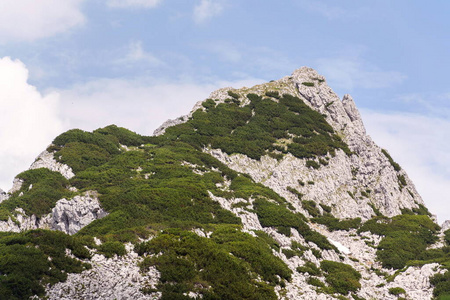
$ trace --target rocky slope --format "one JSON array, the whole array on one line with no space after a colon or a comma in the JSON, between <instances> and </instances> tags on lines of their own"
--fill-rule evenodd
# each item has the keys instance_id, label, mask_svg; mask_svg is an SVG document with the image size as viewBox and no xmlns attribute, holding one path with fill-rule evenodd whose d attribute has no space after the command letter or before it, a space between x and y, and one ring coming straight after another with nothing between
<instances>
[{"instance_id":1,"label":"rocky slope","mask_svg":"<svg viewBox=\"0 0 450 300\"><path fill-rule=\"evenodd\" d=\"M32 276L0 263L0 273L6 274L0 282L0 291L14 299L26 298L33 295L50 299L397 299L427 299L450 292L444 287L450 280L445 268L449 250L450 232L446 222L441 230L433 221L414 185L398 164L366 134L361 117L352 98L348 94L341 100L326 83L325 78L312 69L304 67L277 81L242 89L224 88L212 93L209 99L199 102L189 114L163 124L152 137L144 137L115 126L109 126L89 133L74 129L58 136L47 150L40 154L29 170L18 175L9 194L0 191L0 231L9 232L0 237L0 256L10 255L10 261L24 262L30 244L36 244L36 261L46 267ZM14 291L15 282L27 276L35 279L24 281L22 291ZM46 246L55 242L59 244L59 253Z\"/></svg>"}]
</instances>

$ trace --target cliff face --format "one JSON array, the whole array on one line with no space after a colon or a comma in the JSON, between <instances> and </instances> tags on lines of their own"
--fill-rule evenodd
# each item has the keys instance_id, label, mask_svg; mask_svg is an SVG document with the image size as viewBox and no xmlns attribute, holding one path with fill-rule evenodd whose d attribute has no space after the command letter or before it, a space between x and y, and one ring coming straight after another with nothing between
<instances>
[{"instance_id":1,"label":"cliff face","mask_svg":"<svg viewBox=\"0 0 450 300\"><path fill-rule=\"evenodd\" d=\"M289 154L278 160L267 155L257 159L252 159L242 154L227 155L220 149L205 148L205 151L218 159L234 170L251 175L254 180L267 186L288 199L295 205L298 201L297 197L288 191L288 187L294 188L304 195L304 199L312 200L333 207L333 214L341 218L349 218L360 217L366 220L376 215L373 208L378 209L383 215L390 216L401 214L401 208L417 208L424 203L407 174L397 165L391 162L387 152L376 145L366 133L361 117L351 96L347 95L341 100L326 83L325 78L312 69L304 67L297 70L290 76L258 86L238 90L227 88L213 92L209 98L217 99L216 103L220 103L230 98L228 92L232 92L243 98L250 92L264 97L267 91L277 91L280 95L286 93L299 97L310 107L324 116L326 120L342 138L354 154L350 155L339 149L335 156L330 158L326 165L316 169L306 166L307 158L299 159ZM185 117L173 123L169 122L154 132L159 135L165 128L185 122L189 119ZM302 182L314 182L314 184L302 185ZM192 112L202 106L197 104Z\"/></svg>"},{"instance_id":2,"label":"cliff face","mask_svg":"<svg viewBox=\"0 0 450 300\"><path fill-rule=\"evenodd\" d=\"M22 294L55 299L243 299L397 299L399 295L412 299L431 299L433 290L429 277L445 272L437 262L445 261L449 232L440 229L432 220L412 182L398 164L366 134L361 117L351 97L347 94L341 99L328 87L325 78L312 69L304 67L281 79L249 88L224 88L212 93L208 99L197 103L189 114L163 124L152 137L144 137L115 126L109 126L90 133L73 129L57 137L51 146L38 157L29 170L18 175L9 194L0 193L0 231L18 232L0 239L0 254L12 244L28 252L21 239L37 246L42 264L65 261L51 266L58 275L44 273L35 276L44 289L31 288ZM52 252L45 245L61 240L60 253ZM7 280L0 283L6 293L13 293ZM1 270L8 276L24 276ZM55 235L56 230L70 235ZM16 261L26 260L18 254Z\"/></svg>"}]
</instances>

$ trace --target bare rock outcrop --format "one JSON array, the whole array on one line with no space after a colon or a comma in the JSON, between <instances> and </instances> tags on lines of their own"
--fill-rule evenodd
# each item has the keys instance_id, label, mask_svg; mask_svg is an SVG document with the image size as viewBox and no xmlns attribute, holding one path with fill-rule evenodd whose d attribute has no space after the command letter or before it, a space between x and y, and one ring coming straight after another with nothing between
<instances>
[{"instance_id":1,"label":"bare rock outcrop","mask_svg":"<svg viewBox=\"0 0 450 300\"><path fill-rule=\"evenodd\" d=\"M47 287L46 295L47 299L70 300L74 299L97 300L121 299L152 300L160 299L160 293L142 294L141 288L154 288L158 282L160 275L155 267L151 267L149 271L144 274L141 273L138 264L144 259L129 249L128 255L120 257L106 258L103 255L95 254L90 261L93 267L79 274L68 274L67 280Z\"/></svg>"},{"instance_id":2,"label":"bare rock outcrop","mask_svg":"<svg viewBox=\"0 0 450 300\"><path fill-rule=\"evenodd\" d=\"M64 164L57 162L54 158L54 157L53 153L49 152L46 150L40 154L32 164L30 167L30 169L46 168L52 171L58 172L67 179L69 179L75 176L75 175L72 169L68 166Z\"/></svg>"},{"instance_id":3,"label":"bare rock outcrop","mask_svg":"<svg viewBox=\"0 0 450 300\"><path fill-rule=\"evenodd\" d=\"M229 155L218 149L205 149L205 151L220 160L234 170L249 174L256 181L268 186L287 199L301 211L297 197L288 191L287 187L294 188L304 195L305 199L332 206L334 215L341 218L352 217L360 217L365 220L375 215L374 209L378 209L383 215L390 216L400 214L402 208L416 208L423 202L414 185L403 170L396 170L384 152L372 140L366 133L361 117L351 96L345 95L341 101L326 83L325 78L312 69L304 67L294 71L293 76L288 76L268 84L247 88L244 93L255 93L263 96L265 91L275 89L282 93L289 93L297 96L313 109L325 116L327 121L348 145L353 154L349 156L341 150L336 151L336 155L330 158L327 165L321 166L318 170L306 167L306 159L299 159L289 154L279 161L266 155L257 160L252 159L242 154L235 154ZM227 97L226 89L222 89L210 94L220 99Z\"/></svg>"},{"instance_id":4,"label":"bare rock outcrop","mask_svg":"<svg viewBox=\"0 0 450 300\"><path fill-rule=\"evenodd\" d=\"M8 194L1 189L0 190L0 203L5 200L9 198Z\"/></svg>"},{"instance_id":5,"label":"bare rock outcrop","mask_svg":"<svg viewBox=\"0 0 450 300\"><path fill-rule=\"evenodd\" d=\"M13 213L13 218L10 217L7 221L0 221L0 231L13 232L18 232L26 230L42 228L43 229L59 230L69 234L74 234L82 228L97 219L102 218L108 214L102 209L98 200L97 192L89 191L81 195L77 195L71 199L62 199L57 201L55 206L52 210L52 212L39 218L34 215L28 216L22 208L17 208Z\"/></svg>"}]
</instances>

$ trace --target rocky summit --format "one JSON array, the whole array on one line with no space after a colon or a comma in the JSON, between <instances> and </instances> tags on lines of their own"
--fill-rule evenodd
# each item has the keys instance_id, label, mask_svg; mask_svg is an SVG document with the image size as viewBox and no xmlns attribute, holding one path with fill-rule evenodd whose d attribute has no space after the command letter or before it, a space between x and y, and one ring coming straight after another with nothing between
<instances>
[{"instance_id":1,"label":"rocky summit","mask_svg":"<svg viewBox=\"0 0 450 300\"><path fill-rule=\"evenodd\" d=\"M212 93L208 99L198 102L189 114L166 122L151 136L144 136L113 125L90 132L73 129L59 135L27 170L17 175L9 193L0 192L0 299L165 299L450 299L450 230L447 222L440 228L405 172L386 150L378 147L366 132L361 117L351 96L338 97L315 70L304 67L278 80L248 88L223 88Z\"/></svg>"}]
</instances>

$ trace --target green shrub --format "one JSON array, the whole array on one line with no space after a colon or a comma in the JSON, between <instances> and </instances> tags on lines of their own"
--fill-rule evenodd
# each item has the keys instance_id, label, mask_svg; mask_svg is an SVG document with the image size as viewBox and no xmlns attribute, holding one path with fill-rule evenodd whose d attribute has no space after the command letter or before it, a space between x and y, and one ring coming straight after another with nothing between
<instances>
[{"instance_id":1,"label":"green shrub","mask_svg":"<svg viewBox=\"0 0 450 300\"><path fill-rule=\"evenodd\" d=\"M66 256L66 249L70 249L75 256L79 258L90 258L89 253L80 240L60 232L43 230L35 230L18 233L0 233L0 275L0 299L27 299L34 295L42 297L46 294L44 287L48 284L52 285L61 281L65 281L67 277L67 273L79 273L90 266L82 263L79 260Z\"/></svg>"},{"instance_id":2,"label":"green shrub","mask_svg":"<svg viewBox=\"0 0 450 300\"><path fill-rule=\"evenodd\" d=\"M325 272L325 277L326 281L330 286L333 290L343 295L346 295L350 292L356 292L361 286L359 279L361 278L361 274L349 265L337 262L325 260L320 263L323 272Z\"/></svg>"},{"instance_id":3,"label":"green shrub","mask_svg":"<svg viewBox=\"0 0 450 300\"><path fill-rule=\"evenodd\" d=\"M199 290L203 297L209 299L277 299L272 286L258 281L256 277L260 276L272 284L280 283L278 277L289 279L291 272L287 266L279 259L272 255L271 249L263 240L253 237L230 226L218 226L209 239L200 237L193 233L179 230L170 230L145 243L137 245L135 249L141 255L146 253L153 254L162 254L155 257L147 257L141 264L141 268L144 272L149 266L155 266L161 273L161 277L163 298L177 299L184 293L194 288L195 283L203 282L205 287L212 286L212 289L204 288ZM184 287L176 290L171 289L174 284Z\"/></svg>"},{"instance_id":4,"label":"green shrub","mask_svg":"<svg viewBox=\"0 0 450 300\"><path fill-rule=\"evenodd\" d=\"M389 294L391 294L397 296L401 294L405 294L406 292L403 288L399 287L392 287L394 288L389 288Z\"/></svg>"},{"instance_id":5,"label":"green shrub","mask_svg":"<svg viewBox=\"0 0 450 300\"><path fill-rule=\"evenodd\" d=\"M437 299L446 299L450 294L450 271L447 271L443 274L439 273L434 275L435 276L430 277L430 282L432 286L434 286L433 292L433 296Z\"/></svg>"},{"instance_id":6,"label":"green shrub","mask_svg":"<svg viewBox=\"0 0 450 300\"><path fill-rule=\"evenodd\" d=\"M109 125L109 126L95 130L93 133L95 134L98 133L106 136L113 136L117 139L120 144L128 146L140 146L149 142L149 138L140 135L125 128L119 127L115 125Z\"/></svg>"},{"instance_id":7,"label":"green shrub","mask_svg":"<svg viewBox=\"0 0 450 300\"><path fill-rule=\"evenodd\" d=\"M314 86L314 83L312 82L302 82L302 85L310 87Z\"/></svg>"},{"instance_id":8,"label":"green shrub","mask_svg":"<svg viewBox=\"0 0 450 300\"><path fill-rule=\"evenodd\" d=\"M377 257L385 268L389 268L400 269L404 267L408 261L418 259L422 253L426 250L427 246L433 244L437 239L436 234L440 228L427 216L421 215L399 215L392 218L382 217L376 217L368 221L362 225L358 232L369 231L376 234L385 236L378 246Z\"/></svg>"},{"instance_id":9,"label":"green shrub","mask_svg":"<svg viewBox=\"0 0 450 300\"><path fill-rule=\"evenodd\" d=\"M159 141L184 141L200 149L209 145L213 148L219 148L228 154L241 153L257 160L262 156L277 150L283 153L289 152L293 155L300 158L310 158L334 153L336 149L343 149L346 153L350 154L348 147L334 132L332 128L321 114L311 109L300 99L291 95L285 94L279 97L279 104L273 101L254 94L248 94L247 98L251 101L249 105L242 107L233 102L220 104L214 106L204 102L208 107L207 111L197 110L188 122L168 128L163 136L158 137ZM287 150L282 147L275 146L277 139L282 137L286 138L288 133L296 135L292 143L287 144Z\"/></svg>"},{"instance_id":10,"label":"green shrub","mask_svg":"<svg viewBox=\"0 0 450 300\"><path fill-rule=\"evenodd\" d=\"M400 171L401 169L401 168L398 163L396 163L385 149L383 149L381 150L383 154L387 157L391 165L394 167L395 171Z\"/></svg>"},{"instance_id":11,"label":"green shrub","mask_svg":"<svg viewBox=\"0 0 450 300\"><path fill-rule=\"evenodd\" d=\"M267 91L265 94L266 96L271 97L278 99L280 98L279 92L277 91Z\"/></svg>"},{"instance_id":12,"label":"green shrub","mask_svg":"<svg viewBox=\"0 0 450 300\"><path fill-rule=\"evenodd\" d=\"M315 161L311 160L307 160L306 163L306 167L315 169L319 169L320 168L320 164Z\"/></svg>"},{"instance_id":13,"label":"green shrub","mask_svg":"<svg viewBox=\"0 0 450 300\"><path fill-rule=\"evenodd\" d=\"M120 242L116 241L109 241L102 244L98 247L99 252L105 256L105 257L110 258L114 256L115 255L122 256L126 254L126 250L124 244Z\"/></svg>"},{"instance_id":14,"label":"green shrub","mask_svg":"<svg viewBox=\"0 0 450 300\"><path fill-rule=\"evenodd\" d=\"M450 229L449 229L445 231L444 232L444 239L447 245L450 245Z\"/></svg>"},{"instance_id":15,"label":"green shrub","mask_svg":"<svg viewBox=\"0 0 450 300\"><path fill-rule=\"evenodd\" d=\"M51 171L46 168L40 168L38 169L28 170L17 175L17 178L22 179L23 183L19 191L15 192L11 197L0 204L0 208L4 213L5 217L9 216L5 211L12 212L17 207L22 207L28 216L34 214L38 217L50 213L58 200L71 195L70 191L66 189L68 182L60 173Z\"/></svg>"},{"instance_id":16,"label":"green shrub","mask_svg":"<svg viewBox=\"0 0 450 300\"><path fill-rule=\"evenodd\" d=\"M322 281L315 277L310 277L306 280L308 284L318 287L324 288L325 286L325 285Z\"/></svg>"},{"instance_id":17,"label":"green shrub","mask_svg":"<svg viewBox=\"0 0 450 300\"><path fill-rule=\"evenodd\" d=\"M411 215L415 214L420 215L426 215L431 217L431 214L425 206L421 204L418 204L419 207L418 208L414 207L412 209L404 208L401 209L402 214L407 214Z\"/></svg>"},{"instance_id":18,"label":"green shrub","mask_svg":"<svg viewBox=\"0 0 450 300\"><path fill-rule=\"evenodd\" d=\"M295 256L299 256L297 252L291 249L284 248L283 250L282 248L282 253L289 259Z\"/></svg>"},{"instance_id":19,"label":"green shrub","mask_svg":"<svg viewBox=\"0 0 450 300\"><path fill-rule=\"evenodd\" d=\"M405 175L398 175L397 178L398 178L398 182L400 189L403 189L407 184L406 180L404 176Z\"/></svg>"},{"instance_id":20,"label":"green shrub","mask_svg":"<svg viewBox=\"0 0 450 300\"><path fill-rule=\"evenodd\" d=\"M293 188L288 186L287 189L290 192L297 196L299 200L301 200L303 196L303 194L298 191L297 190Z\"/></svg>"},{"instance_id":21,"label":"green shrub","mask_svg":"<svg viewBox=\"0 0 450 300\"><path fill-rule=\"evenodd\" d=\"M230 90L227 92L229 96L237 100L238 100L240 96L236 93L234 93L234 92Z\"/></svg>"},{"instance_id":22,"label":"green shrub","mask_svg":"<svg viewBox=\"0 0 450 300\"><path fill-rule=\"evenodd\" d=\"M319 204L323 210L324 211L327 213L331 213L332 208L330 206L323 204Z\"/></svg>"},{"instance_id":23,"label":"green shrub","mask_svg":"<svg viewBox=\"0 0 450 300\"><path fill-rule=\"evenodd\" d=\"M383 216L379 209L376 207L375 206L373 203L368 203L368 204L372 209L374 211L375 215L379 217L382 216Z\"/></svg>"},{"instance_id":24,"label":"green shrub","mask_svg":"<svg viewBox=\"0 0 450 300\"><path fill-rule=\"evenodd\" d=\"M261 199L259 199L254 202L254 207L257 215L262 226L267 227L290 227L294 228L308 241L315 243L319 248L328 250L333 249L337 250L328 240L326 237L315 231L311 230L304 220L306 220L304 216L298 213L293 213L283 206Z\"/></svg>"},{"instance_id":25,"label":"green shrub","mask_svg":"<svg viewBox=\"0 0 450 300\"><path fill-rule=\"evenodd\" d=\"M299 266L296 270L301 273L307 273L312 276L321 276L322 272L321 271L314 263L307 261L303 266Z\"/></svg>"},{"instance_id":26,"label":"green shrub","mask_svg":"<svg viewBox=\"0 0 450 300\"><path fill-rule=\"evenodd\" d=\"M318 217L320 214L320 212L316 205L316 203L312 200L303 200L302 202L301 200L302 207L313 217Z\"/></svg>"}]
</instances>

